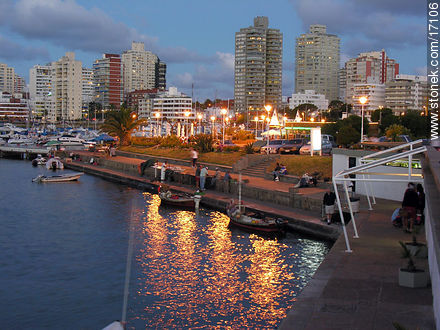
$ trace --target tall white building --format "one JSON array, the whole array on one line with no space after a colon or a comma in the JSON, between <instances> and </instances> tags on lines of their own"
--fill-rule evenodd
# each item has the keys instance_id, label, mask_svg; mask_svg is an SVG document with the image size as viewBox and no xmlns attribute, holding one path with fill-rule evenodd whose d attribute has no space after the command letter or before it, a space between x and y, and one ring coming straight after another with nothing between
<instances>
[{"instance_id":1,"label":"tall white building","mask_svg":"<svg viewBox=\"0 0 440 330\"><path fill-rule=\"evenodd\" d=\"M15 69L12 67L8 67L8 65L3 63L0 63L0 92L2 91L10 93L14 93L15 89Z\"/></svg>"},{"instance_id":2,"label":"tall white building","mask_svg":"<svg viewBox=\"0 0 440 330\"><path fill-rule=\"evenodd\" d=\"M137 90L143 90L155 88L165 88L165 83L166 65L162 62L159 59L156 55L151 52L144 49L144 43L140 42L132 42L132 49L126 51L122 54L123 78L124 93L131 92Z\"/></svg>"},{"instance_id":3,"label":"tall white building","mask_svg":"<svg viewBox=\"0 0 440 330\"><path fill-rule=\"evenodd\" d=\"M51 63L52 73L52 95L53 105L48 115L49 121L53 122L63 120L78 120L82 118L82 93L83 89L82 68L82 62L75 60L75 54L72 52L68 52L59 60Z\"/></svg>"},{"instance_id":4,"label":"tall white building","mask_svg":"<svg viewBox=\"0 0 440 330\"><path fill-rule=\"evenodd\" d=\"M309 33L303 34L296 39L295 56L295 93L301 93L307 90L315 90L317 93L325 95L327 100L335 100L339 98L338 79L340 52L340 39L335 35L327 33L325 25L311 25Z\"/></svg>"},{"instance_id":5,"label":"tall white building","mask_svg":"<svg viewBox=\"0 0 440 330\"><path fill-rule=\"evenodd\" d=\"M283 36L279 29L273 29L268 27L269 22L267 17L256 17L254 20L254 25L247 28L242 28L235 36L235 74L234 97L235 110L244 113L249 113L252 119L255 115L265 112L264 105L270 105L275 109L279 110L281 106L282 92L282 62Z\"/></svg>"},{"instance_id":6,"label":"tall white building","mask_svg":"<svg viewBox=\"0 0 440 330\"><path fill-rule=\"evenodd\" d=\"M325 95L321 94L316 94L314 90L305 90L305 92L303 93L293 93L289 103L289 108L292 109L302 104L306 104L306 103L315 105L319 110L327 110L328 108L329 101L325 98Z\"/></svg>"},{"instance_id":7,"label":"tall white building","mask_svg":"<svg viewBox=\"0 0 440 330\"><path fill-rule=\"evenodd\" d=\"M29 71L29 92L31 108L34 118L41 118L45 116L51 107L52 81L52 67L49 65L34 65Z\"/></svg>"},{"instance_id":8,"label":"tall white building","mask_svg":"<svg viewBox=\"0 0 440 330\"><path fill-rule=\"evenodd\" d=\"M345 102L355 105L358 101L355 95L354 86L357 84L384 84L395 79L395 77L399 72L399 64L394 60L387 57L385 50L377 51L362 53L356 58L351 59L345 63L346 83Z\"/></svg>"},{"instance_id":9,"label":"tall white building","mask_svg":"<svg viewBox=\"0 0 440 330\"><path fill-rule=\"evenodd\" d=\"M92 69L84 68L83 66L82 71L82 99L84 103L88 103L94 101L95 88L94 83L94 73Z\"/></svg>"}]
</instances>

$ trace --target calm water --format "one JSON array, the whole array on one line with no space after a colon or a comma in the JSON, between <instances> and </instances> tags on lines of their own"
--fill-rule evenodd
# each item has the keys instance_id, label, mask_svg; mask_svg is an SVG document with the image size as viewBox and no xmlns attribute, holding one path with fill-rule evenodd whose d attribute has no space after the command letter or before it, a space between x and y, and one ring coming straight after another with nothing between
<instances>
[{"instance_id":1,"label":"calm water","mask_svg":"<svg viewBox=\"0 0 440 330\"><path fill-rule=\"evenodd\" d=\"M32 183L31 179L46 170L32 167L28 161L0 159L0 219L1 223L0 256L0 324L2 329L99 329L121 316L126 259L130 227L134 235L132 274L130 282L127 317L129 329L162 328L209 328L240 327L276 328L292 306L297 295L313 274L330 248L326 243L301 238L291 234L281 240L268 240L255 235L227 228L228 218L222 213L203 209L198 213L160 207L159 197L84 174L79 182L43 184Z\"/></svg>"}]
</instances>

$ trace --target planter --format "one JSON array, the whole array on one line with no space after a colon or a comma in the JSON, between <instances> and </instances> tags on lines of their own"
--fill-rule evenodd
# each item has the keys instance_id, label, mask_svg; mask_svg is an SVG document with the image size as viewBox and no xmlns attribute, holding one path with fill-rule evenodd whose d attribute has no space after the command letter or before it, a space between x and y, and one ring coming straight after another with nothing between
<instances>
[{"instance_id":1,"label":"planter","mask_svg":"<svg viewBox=\"0 0 440 330\"><path fill-rule=\"evenodd\" d=\"M415 271L408 271L407 269L401 268L399 270L399 285L404 287L415 288L422 288L427 286L428 282L428 275L425 271L420 269L416 269Z\"/></svg>"},{"instance_id":2,"label":"planter","mask_svg":"<svg viewBox=\"0 0 440 330\"><path fill-rule=\"evenodd\" d=\"M355 197L350 197L350 201L353 213L357 213L359 212L360 204L360 199Z\"/></svg>"},{"instance_id":3,"label":"planter","mask_svg":"<svg viewBox=\"0 0 440 330\"><path fill-rule=\"evenodd\" d=\"M412 242L406 242L405 244L409 251L410 251L411 255L416 256L416 258L427 258L428 256L428 249L426 245L426 244L421 243L417 243L415 244ZM417 250L418 251L420 252L417 253Z\"/></svg>"}]
</instances>

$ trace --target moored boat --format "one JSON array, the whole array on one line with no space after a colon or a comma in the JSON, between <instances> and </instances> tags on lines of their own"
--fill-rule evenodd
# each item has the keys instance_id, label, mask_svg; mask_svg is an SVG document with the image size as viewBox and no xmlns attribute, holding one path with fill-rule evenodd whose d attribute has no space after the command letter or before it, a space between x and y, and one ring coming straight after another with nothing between
<instances>
[{"instance_id":1,"label":"moored boat","mask_svg":"<svg viewBox=\"0 0 440 330\"><path fill-rule=\"evenodd\" d=\"M172 193L167 185L161 185L159 188L159 196L161 200L161 204L173 206L186 209L196 209L196 201L199 201L201 197L200 195L193 196L188 194L182 193Z\"/></svg>"},{"instance_id":2,"label":"moored boat","mask_svg":"<svg viewBox=\"0 0 440 330\"><path fill-rule=\"evenodd\" d=\"M274 218L263 215L256 212L249 211L245 211L244 206L239 207L239 206L232 202L227 205L227 214L230 219L229 225L232 225L243 229L248 231L255 232L263 234L282 234L285 232L287 224L287 220L280 218Z\"/></svg>"},{"instance_id":3,"label":"moored boat","mask_svg":"<svg viewBox=\"0 0 440 330\"><path fill-rule=\"evenodd\" d=\"M40 183L40 182L44 183L57 182L62 182L77 181L83 173L72 173L68 174L58 175L51 176L39 175L31 181Z\"/></svg>"}]
</instances>

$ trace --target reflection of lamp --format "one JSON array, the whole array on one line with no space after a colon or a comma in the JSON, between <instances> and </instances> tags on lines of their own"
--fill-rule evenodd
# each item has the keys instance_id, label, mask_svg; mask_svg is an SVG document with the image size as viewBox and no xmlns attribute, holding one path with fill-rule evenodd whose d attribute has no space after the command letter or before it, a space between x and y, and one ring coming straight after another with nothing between
<instances>
[{"instance_id":1,"label":"reflection of lamp","mask_svg":"<svg viewBox=\"0 0 440 330\"><path fill-rule=\"evenodd\" d=\"M185 111L184 114L186 118L186 136L189 137L188 121L188 116L189 118L190 113L189 111Z\"/></svg>"},{"instance_id":2,"label":"reflection of lamp","mask_svg":"<svg viewBox=\"0 0 440 330\"><path fill-rule=\"evenodd\" d=\"M255 125L255 137L259 136L258 135L258 118L259 120L258 116L255 116L254 119L256 124Z\"/></svg>"},{"instance_id":3,"label":"reflection of lamp","mask_svg":"<svg viewBox=\"0 0 440 330\"><path fill-rule=\"evenodd\" d=\"M361 138L360 142L363 143L364 133L364 128L363 130L364 122L364 104L368 101L367 97L363 96L359 98L359 102L361 103Z\"/></svg>"},{"instance_id":4,"label":"reflection of lamp","mask_svg":"<svg viewBox=\"0 0 440 330\"><path fill-rule=\"evenodd\" d=\"M159 123L160 113L158 112L156 112L155 115L157 122L157 134L158 136L162 134L159 133L160 128L159 127Z\"/></svg>"},{"instance_id":5,"label":"reflection of lamp","mask_svg":"<svg viewBox=\"0 0 440 330\"><path fill-rule=\"evenodd\" d=\"M222 143L224 146L225 134L225 116L227 113L227 109L221 109L222 119L222 126L223 130L222 139Z\"/></svg>"},{"instance_id":6,"label":"reflection of lamp","mask_svg":"<svg viewBox=\"0 0 440 330\"><path fill-rule=\"evenodd\" d=\"M201 120L203 116L201 116L203 115L199 113L197 117L198 117L199 121L199 134L201 134Z\"/></svg>"},{"instance_id":7,"label":"reflection of lamp","mask_svg":"<svg viewBox=\"0 0 440 330\"><path fill-rule=\"evenodd\" d=\"M268 113L267 120L267 146L266 150L267 148L267 153L269 153L269 130L270 114L271 109L272 111L272 106L270 105L266 105L265 108Z\"/></svg>"},{"instance_id":8,"label":"reflection of lamp","mask_svg":"<svg viewBox=\"0 0 440 330\"><path fill-rule=\"evenodd\" d=\"M214 128L215 116L211 116L210 118L212 122L212 135L214 139L215 137Z\"/></svg>"}]
</instances>

